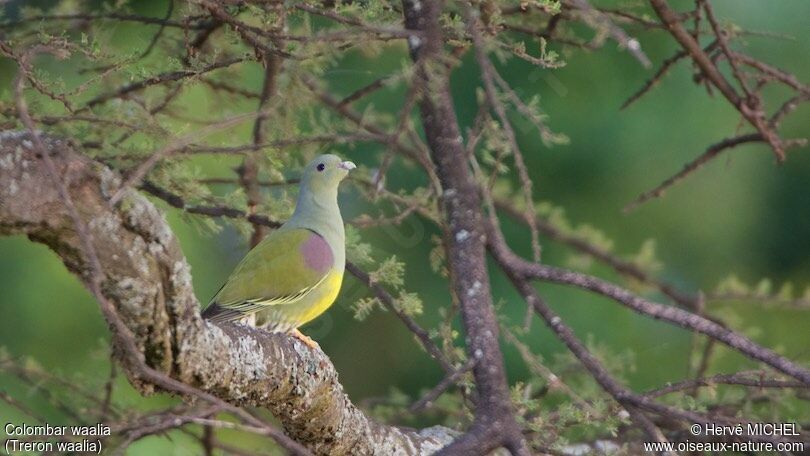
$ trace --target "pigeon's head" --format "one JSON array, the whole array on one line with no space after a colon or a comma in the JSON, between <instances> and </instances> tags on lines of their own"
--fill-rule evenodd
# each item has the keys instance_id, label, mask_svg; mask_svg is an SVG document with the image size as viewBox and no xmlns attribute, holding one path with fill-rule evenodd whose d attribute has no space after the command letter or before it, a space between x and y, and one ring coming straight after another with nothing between
<instances>
[{"instance_id":1,"label":"pigeon's head","mask_svg":"<svg viewBox=\"0 0 810 456\"><path fill-rule=\"evenodd\" d=\"M350 161L344 161L338 156L331 154L325 154L317 157L308 164L304 171L302 179L302 185L308 186L313 191L335 190L340 183L356 165Z\"/></svg>"}]
</instances>

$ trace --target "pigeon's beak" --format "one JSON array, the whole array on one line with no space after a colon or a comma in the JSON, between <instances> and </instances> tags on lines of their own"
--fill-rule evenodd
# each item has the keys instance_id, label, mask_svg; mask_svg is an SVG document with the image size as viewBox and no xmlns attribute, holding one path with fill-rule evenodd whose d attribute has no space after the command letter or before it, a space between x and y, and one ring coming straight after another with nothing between
<instances>
[{"instance_id":1,"label":"pigeon's beak","mask_svg":"<svg viewBox=\"0 0 810 456\"><path fill-rule=\"evenodd\" d=\"M352 170L356 168L356 166L353 162L349 161L343 161L337 166L340 168L348 171Z\"/></svg>"}]
</instances>

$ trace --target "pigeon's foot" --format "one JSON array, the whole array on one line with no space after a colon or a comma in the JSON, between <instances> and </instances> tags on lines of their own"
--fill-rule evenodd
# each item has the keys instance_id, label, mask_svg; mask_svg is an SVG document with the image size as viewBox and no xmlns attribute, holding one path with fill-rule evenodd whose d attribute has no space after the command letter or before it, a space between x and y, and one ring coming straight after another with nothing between
<instances>
[{"instance_id":1,"label":"pigeon's foot","mask_svg":"<svg viewBox=\"0 0 810 456\"><path fill-rule=\"evenodd\" d=\"M318 343L309 337L305 335L297 329L294 329L291 333L291 335L299 340L309 347L313 349L321 350Z\"/></svg>"}]
</instances>

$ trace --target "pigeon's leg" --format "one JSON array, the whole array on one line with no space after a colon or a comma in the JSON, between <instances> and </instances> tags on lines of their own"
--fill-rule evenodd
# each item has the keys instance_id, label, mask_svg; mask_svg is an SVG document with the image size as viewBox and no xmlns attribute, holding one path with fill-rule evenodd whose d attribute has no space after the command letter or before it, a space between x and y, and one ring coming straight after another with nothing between
<instances>
[{"instance_id":1,"label":"pigeon's leg","mask_svg":"<svg viewBox=\"0 0 810 456\"><path fill-rule=\"evenodd\" d=\"M320 350L320 347L318 343L309 337L305 335L296 328L292 330L291 335L299 340L312 349L316 349Z\"/></svg>"}]
</instances>

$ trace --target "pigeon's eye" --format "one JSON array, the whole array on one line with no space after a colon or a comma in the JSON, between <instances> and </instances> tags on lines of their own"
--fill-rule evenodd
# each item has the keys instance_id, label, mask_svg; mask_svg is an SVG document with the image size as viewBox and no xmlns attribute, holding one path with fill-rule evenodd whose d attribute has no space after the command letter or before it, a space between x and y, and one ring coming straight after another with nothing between
<instances>
[{"instance_id":1,"label":"pigeon's eye","mask_svg":"<svg viewBox=\"0 0 810 456\"><path fill-rule=\"evenodd\" d=\"M322 163L321 163L317 165L317 170L320 172L324 171L325 167L326 166Z\"/></svg>"}]
</instances>

